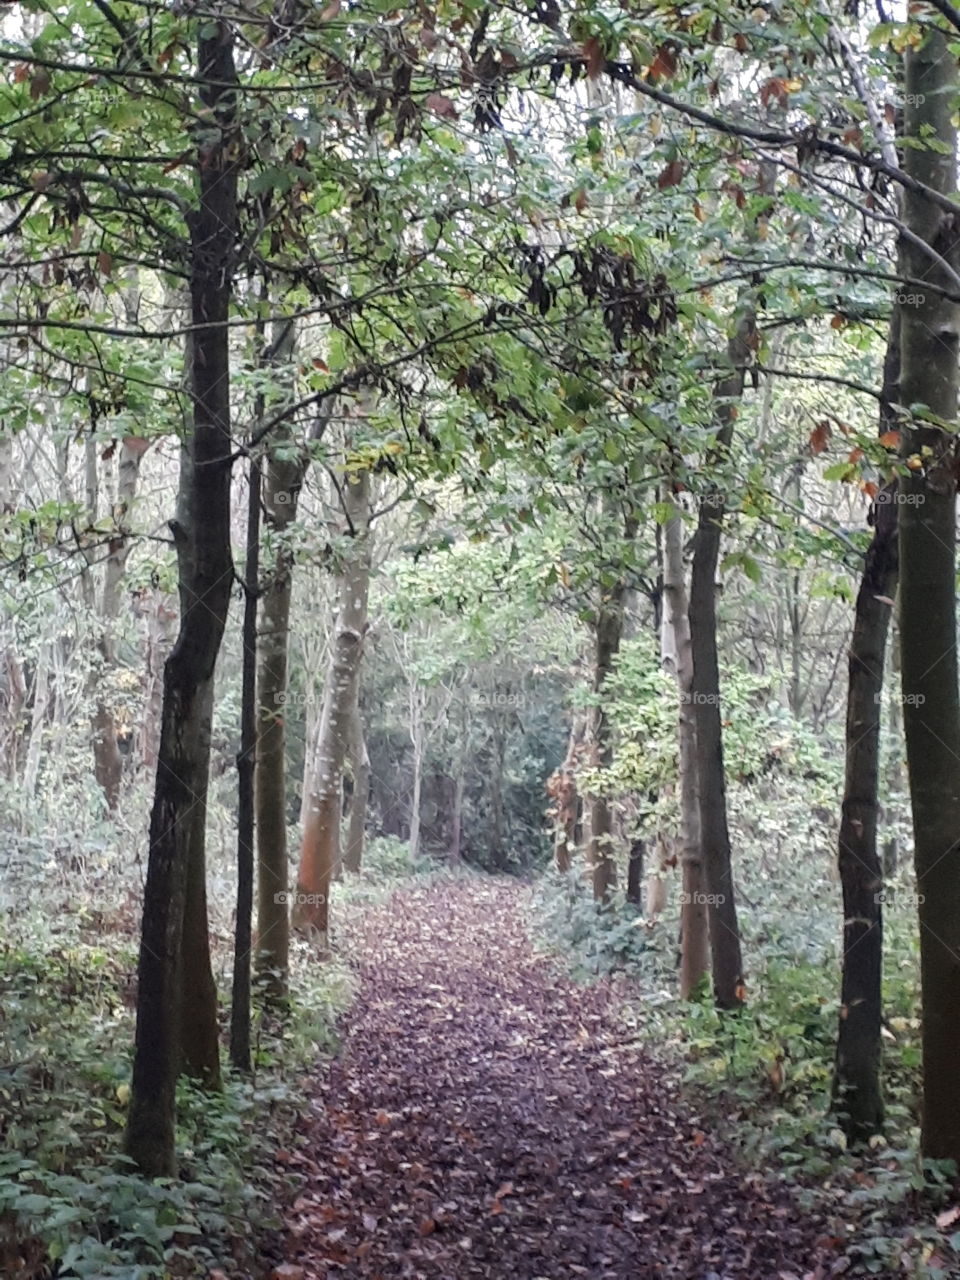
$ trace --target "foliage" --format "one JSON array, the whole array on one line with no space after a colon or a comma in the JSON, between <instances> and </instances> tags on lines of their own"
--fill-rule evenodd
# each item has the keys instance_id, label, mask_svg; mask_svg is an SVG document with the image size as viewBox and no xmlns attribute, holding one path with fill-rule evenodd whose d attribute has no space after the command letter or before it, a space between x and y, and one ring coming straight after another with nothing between
<instances>
[{"instance_id":1,"label":"foliage","mask_svg":"<svg viewBox=\"0 0 960 1280\"><path fill-rule=\"evenodd\" d=\"M265 1232L278 1223L277 1213L292 1191L274 1153L293 1132L300 1100L290 1074L333 1046L333 1023L350 1002L352 987L347 973L337 965L319 969L303 954L293 973L292 1005L295 1011L280 1053L279 1027L262 1021L257 1032L257 1071L251 1080L230 1076L221 1095L210 1096L181 1081L179 1142L183 1155L183 1180L151 1183L136 1175L116 1152L127 1104L134 957L126 939L101 941L82 923L61 925L55 933L7 929L0 955L0 992L5 1013L0 1025L0 1089L4 1103L3 1155L0 1159L0 1259L12 1275L20 1266L35 1275L48 1259L62 1276L140 1280L208 1275L213 1268L254 1267Z\"/></svg>"}]
</instances>

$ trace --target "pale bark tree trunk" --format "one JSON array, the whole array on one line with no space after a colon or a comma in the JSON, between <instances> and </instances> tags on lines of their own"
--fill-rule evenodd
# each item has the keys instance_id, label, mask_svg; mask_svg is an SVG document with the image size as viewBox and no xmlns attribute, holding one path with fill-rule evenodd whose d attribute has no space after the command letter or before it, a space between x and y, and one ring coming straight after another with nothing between
<instances>
[{"instance_id":1,"label":"pale bark tree trunk","mask_svg":"<svg viewBox=\"0 0 960 1280\"><path fill-rule=\"evenodd\" d=\"M81 572L85 601L91 612L99 661L91 675L88 691L95 701L92 717L92 730L95 778L103 791L109 812L115 812L119 803L123 764L115 719L109 696L101 693L117 663L117 645L116 630L121 607L122 585L130 550L127 521L136 499L141 460L149 445L149 441L136 437L125 437L120 444L114 516L117 527L116 536L111 539L104 567L102 588L98 602L95 570L96 551ZM87 450L87 505L91 521L96 522L98 515L97 443L90 437Z\"/></svg>"},{"instance_id":2,"label":"pale bark tree trunk","mask_svg":"<svg viewBox=\"0 0 960 1280\"><path fill-rule=\"evenodd\" d=\"M316 938L322 951L329 943L329 896L331 881L340 856L341 779L349 741L350 714L355 698L367 618L367 604L370 569L370 474L365 471L345 476L342 488L346 523L353 536L353 545L341 574L338 609L325 684L315 773L310 788L310 801L304 829L293 922L296 927Z\"/></svg>"},{"instance_id":3,"label":"pale bark tree trunk","mask_svg":"<svg viewBox=\"0 0 960 1280\"><path fill-rule=\"evenodd\" d=\"M576 831L579 801L576 778L587 726L585 717L574 710L571 717L571 725L566 755L548 784L548 791L553 801L555 828L554 851L554 862L557 870L563 874L570 870L573 856L576 850Z\"/></svg>"},{"instance_id":4,"label":"pale bark tree trunk","mask_svg":"<svg viewBox=\"0 0 960 1280\"><path fill-rule=\"evenodd\" d=\"M344 854L344 867L356 874L361 870L365 840L366 817L370 783L371 766L365 740L358 698L354 706L351 719L349 757L353 783L353 789L348 817Z\"/></svg>"},{"instance_id":5,"label":"pale bark tree trunk","mask_svg":"<svg viewBox=\"0 0 960 1280\"><path fill-rule=\"evenodd\" d=\"M122 600L123 581L131 548L127 522L137 498L137 486L140 481L140 465L151 442L128 434L120 443L114 513L116 536L111 539L100 599L100 614L97 637L101 660L101 679L116 668L116 631ZM119 803L123 766L113 710L108 699L98 698L94 715L93 750L97 780L104 791L110 813L114 813Z\"/></svg>"},{"instance_id":6,"label":"pale bark tree trunk","mask_svg":"<svg viewBox=\"0 0 960 1280\"><path fill-rule=\"evenodd\" d=\"M409 735L412 747L412 783L410 807L409 841L410 859L415 860L419 855L421 815L423 762L425 751L425 690L418 680L411 678L409 685Z\"/></svg>"},{"instance_id":7,"label":"pale bark tree trunk","mask_svg":"<svg viewBox=\"0 0 960 1280\"><path fill-rule=\"evenodd\" d=\"M901 307L901 405L923 404L929 413L912 418L903 432L902 452L910 468L899 484L905 500L899 513L900 627L904 725L912 805L920 931L923 1075L922 1153L928 1158L960 1160L960 1091L957 1087L957 1047L960 1041L960 703L958 696L956 616L956 424L958 384L958 306L933 288L951 290L954 283L912 237L900 236L901 274L931 281L919 304ZM952 118L957 96L957 62L943 33L928 25L920 48L908 50L905 58L904 137L915 144L904 148L904 166L910 176L948 197L956 191L957 141ZM907 190L903 197L903 219L913 236L957 267L956 220L923 195Z\"/></svg>"},{"instance_id":8,"label":"pale bark tree trunk","mask_svg":"<svg viewBox=\"0 0 960 1280\"><path fill-rule=\"evenodd\" d=\"M451 828L450 861L454 864L460 863L462 859L462 835L463 809L466 779L465 761L462 752L459 757L455 782Z\"/></svg>"},{"instance_id":9,"label":"pale bark tree trunk","mask_svg":"<svg viewBox=\"0 0 960 1280\"><path fill-rule=\"evenodd\" d=\"M20 783L21 778L22 758L26 727L27 683L22 662L12 637L4 654L6 673L6 704L4 710L7 727L4 745L5 775L10 782Z\"/></svg>"},{"instance_id":10,"label":"pale bark tree trunk","mask_svg":"<svg viewBox=\"0 0 960 1280\"><path fill-rule=\"evenodd\" d=\"M668 834L662 830L657 832L654 842L655 855L652 869L648 869L645 882L644 899L644 914L648 924L656 924L666 908L668 900L668 872L675 859L674 842Z\"/></svg>"},{"instance_id":11,"label":"pale bark tree trunk","mask_svg":"<svg viewBox=\"0 0 960 1280\"><path fill-rule=\"evenodd\" d=\"M505 835L505 820L503 794L503 783L505 764L505 731L499 719L499 712L494 710L492 765L489 786L490 812L490 832L491 850L494 866L499 869L504 869L507 864L507 853Z\"/></svg>"},{"instance_id":12,"label":"pale bark tree trunk","mask_svg":"<svg viewBox=\"0 0 960 1280\"><path fill-rule=\"evenodd\" d=\"M678 775L680 822L679 854L682 874L680 961L679 987L681 999L689 999L700 986L709 969L709 935L705 881L700 836L699 800L697 774L695 710L693 704L694 672L683 551L683 523L669 484L664 486L663 499L675 508L663 526L664 570L664 625L671 633L672 673L676 677L678 697Z\"/></svg>"},{"instance_id":13,"label":"pale bark tree trunk","mask_svg":"<svg viewBox=\"0 0 960 1280\"><path fill-rule=\"evenodd\" d=\"M609 714L604 704L604 687L611 672L620 645L624 612L623 608L624 590L621 582L604 595L599 608L595 629L595 648L593 690L598 699L593 711L591 746L595 767L607 769L613 761L613 730ZM606 901L615 887L617 878L613 844L613 807L611 798L602 791L589 798L590 817L587 862L591 871L594 899L598 902Z\"/></svg>"},{"instance_id":14,"label":"pale bark tree trunk","mask_svg":"<svg viewBox=\"0 0 960 1280\"><path fill-rule=\"evenodd\" d=\"M135 611L142 621L144 629L142 700L142 718L137 740L137 751L140 767L152 771L156 768L159 745L163 694L163 668L171 648L177 613L170 597L158 588L142 594L135 603Z\"/></svg>"},{"instance_id":15,"label":"pale bark tree trunk","mask_svg":"<svg viewBox=\"0 0 960 1280\"><path fill-rule=\"evenodd\" d=\"M833 1104L851 1144L863 1143L883 1128L883 1105L880 1082L882 994L882 868L877 839L879 812L878 787L886 640L897 581L897 484L886 484L873 508L874 533L866 555L857 601L848 661L845 783L839 836L838 865L843 890L844 912L841 1005L833 1086ZM900 370L899 321L896 305L890 325L884 369L880 419L881 434L896 428Z\"/></svg>"},{"instance_id":16,"label":"pale bark tree trunk","mask_svg":"<svg viewBox=\"0 0 960 1280\"><path fill-rule=\"evenodd\" d=\"M244 608L242 625L241 740L236 762L238 779L237 830L237 892L230 1022L230 1057L232 1065L243 1073L251 1070L251 965L255 846L255 780L258 708L257 703L257 628L259 576L261 500L261 466L258 458L251 456L249 468L245 566L244 571ZM258 417L262 418L264 406L261 397Z\"/></svg>"},{"instance_id":17,"label":"pale bark tree trunk","mask_svg":"<svg viewBox=\"0 0 960 1280\"><path fill-rule=\"evenodd\" d=\"M229 318L237 224L236 120L235 67L230 26L214 18L205 24L198 39L199 99L209 119L197 164L199 194L197 210L189 218L192 334L189 372L193 414L192 429L181 457L180 503L174 527L180 570L181 612L179 637L165 667L161 737L150 836L139 967L136 1042L126 1138L126 1151L146 1176L176 1176L175 1125L175 1087L180 1062L183 991L206 983L206 973L184 972L182 953L190 877L196 877L204 847L213 678L230 602L233 574L230 544L230 484L231 460ZM216 1036L216 1005L206 1010ZM195 909L192 917L206 930ZM212 1028L203 1027L205 1043Z\"/></svg>"},{"instance_id":18,"label":"pale bark tree trunk","mask_svg":"<svg viewBox=\"0 0 960 1280\"><path fill-rule=\"evenodd\" d=\"M29 802L36 796L39 782L40 764L44 754L44 733L49 705L50 645L42 643L38 646L36 663L31 684L31 712L22 788L25 800ZM25 827L30 805L25 805L23 814Z\"/></svg>"}]
</instances>

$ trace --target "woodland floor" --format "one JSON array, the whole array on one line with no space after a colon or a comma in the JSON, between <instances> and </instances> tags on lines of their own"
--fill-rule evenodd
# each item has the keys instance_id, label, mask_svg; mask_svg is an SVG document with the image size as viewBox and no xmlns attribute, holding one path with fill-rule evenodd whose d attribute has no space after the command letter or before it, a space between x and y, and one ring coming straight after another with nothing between
<instances>
[{"instance_id":1,"label":"woodland floor","mask_svg":"<svg viewBox=\"0 0 960 1280\"><path fill-rule=\"evenodd\" d=\"M507 881L477 879L413 887L365 913L353 944L362 982L337 1059L325 1071L300 1128L305 1141L289 1158L308 1181L289 1218L285 1261L274 1274L289 1279L422 1277L426 1280L562 1280L645 1280L646 1276L702 1280L789 1280L831 1275L823 1224L798 1213L788 1194L739 1169L720 1135L705 1130L680 1099L672 1073L631 1039L617 1013L623 1003L613 983L581 987L532 950L524 925L524 887Z\"/></svg>"}]
</instances>

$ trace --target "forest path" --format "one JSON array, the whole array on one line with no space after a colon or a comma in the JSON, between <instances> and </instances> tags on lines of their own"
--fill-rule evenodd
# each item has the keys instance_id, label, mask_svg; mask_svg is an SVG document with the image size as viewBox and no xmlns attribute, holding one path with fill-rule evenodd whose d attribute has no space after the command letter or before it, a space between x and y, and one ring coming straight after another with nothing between
<instances>
[{"instance_id":1,"label":"forest path","mask_svg":"<svg viewBox=\"0 0 960 1280\"><path fill-rule=\"evenodd\" d=\"M361 993L346 1023L341 1051L322 1078L301 1127L306 1141L291 1160L309 1180L290 1217L286 1262L274 1274L294 1280L424 1278L428 1280L643 1280L654 1277L714 1280L780 1280L825 1275L814 1259L822 1225L802 1218L784 1190L776 1201L762 1182L739 1171L718 1137L705 1132L678 1101L663 1068L648 1053L629 1044L614 985L578 986L532 950L524 926L525 887L508 881L478 879L414 886L365 913L351 947L360 967Z\"/></svg>"}]
</instances>

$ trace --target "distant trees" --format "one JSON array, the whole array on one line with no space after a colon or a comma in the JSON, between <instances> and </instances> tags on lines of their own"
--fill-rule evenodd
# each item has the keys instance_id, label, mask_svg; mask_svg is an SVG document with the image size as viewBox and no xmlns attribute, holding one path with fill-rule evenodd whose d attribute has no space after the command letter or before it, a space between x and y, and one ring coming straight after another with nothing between
<instances>
[{"instance_id":1,"label":"distant trees","mask_svg":"<svg viewBox=\"0 0 960 1280\"><path fill-rule=\"evenodd\" d=\"M960 1112L950 1093L960 1005L960 818L955 569L958 260L953 244L957 87L950 5L922 6L868 34L857 20L801 9L612 15L593 5L363 11L338 4L266 20L215 4L209 13L143 8L11 17L3 35L9 109L0 179L4 219L0 538L13 589L0 603L2 759L26 829L58 727L79 718L98 813L122 814L125 796L118 672L126 586L151 605L148 671L133 673L143 760L156 769L144 901L137 1036L126 1148L147 1174L174 1173L174 1095L181 1071L217 1088L220 1057L205 870L214 680L235 588L234 463L251 460L242 743L222 735L243 776L234 1066L249 1062L249 951L269 1002L286 997L289 960L289 764L308 757L294 923L328 943L330 885L341 864L359 870L368 826L405 839L411 857L441 853L502 870L552 854L562 873L585 864L602 920L614 919L619 868L629 856L628 897L653 928L673 858L655 855L645 903L638 903L642 848L680 850L679 992L695 998L709 970L718 1008L736 1012L746 998L727 787L736 770L728 749L761 676L777 686L793 728L818 698L818 730L834 716L842 659L816 631L823 599L844 616L851 575L859 586L848 667L846 772L839 833L844 959L834 1101L853 1140L879 1128L882 944L878 761L884 651L900 561L903 702L916 846L924 1012L924 1147L930 1155L960 1156ZM302 561L329 572L336 597L323 671L298 671L289 643L297 619L320 612L293 589ZM323 692L317 747L303 743L290 685ZM370 558L374 515L389 528L390 586L378 584ZM59 634L79 600L90 652ZM743 772L766 776L782 766L777 742ZM397 651L376 653L370 594ZM176 448L180 448L177 516L164 529ZM878 339L897 294L882 386ZM554 831L541 831L543 781L550 776ZM322 484L337 521L312 520ZM176 642L166 651L174 588L181 604ZM902 107L902 162L886 132ZM141 459L160 476L153 496L142 493ZM880 394L881 438L861 405ZM247 935L256 849L256 928ZM41 583L23 611L13 595ZM871 506L871 543L858 526Z\"/></svg>"}]
</instances>

